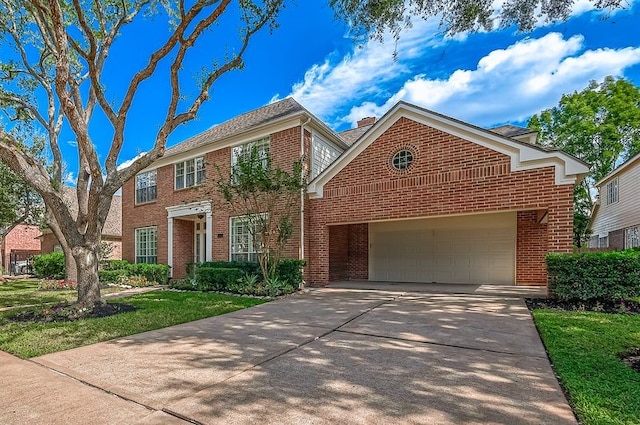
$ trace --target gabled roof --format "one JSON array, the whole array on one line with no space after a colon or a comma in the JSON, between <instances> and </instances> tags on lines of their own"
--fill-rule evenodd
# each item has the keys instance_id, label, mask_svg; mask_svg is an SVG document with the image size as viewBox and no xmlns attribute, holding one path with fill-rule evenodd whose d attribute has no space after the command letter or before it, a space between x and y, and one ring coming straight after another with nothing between
<instances>
[{"instance_id":1,"label":"gabled roof","mask_svg":"<svg viewBox=\"0 0 640 425\"><path fill-rule=\"evenodd\" d=\"M635 164L640 165L640 152L638 154L632 157L623 163L610 173L602 179L594 184L598 187L615 176L630 168Z\"/></svg>"},{"instance_id":2,"label":"gabled roof","mask_svg":"<svg viewBox=\"0 0 640 425\"><path fill-rule=\"evenodd\" d=\"M491 131L500 135L513 138L516 137L529 134L536 133L536 131L528 128L513 125L507 124L509 125L504 125L488 129Z\"/></svg>"},{"instance_id":3,"label":"gabled roof","mask_svg":"<svg viewBox=\"0 0 640 425\"><path fill-rule=\"evenodd\" d=\"M514 139L408 103L400 101L378 121L359 139L335 161L313 180L308 187L308 193L313 197L322 197L323 186L335 176L397 121L403 117L445 132L504 154L511 158L511 171L515 171L555 166L555 184L572 184L581 180L588 171L588 165L580 160L559 150L546 149L541 146Z\"/></svg>"},{"instance_id":4,"label":"gabled roof","mask_svg":"<svg viewBox=\"0 0 640 425\"><path fill-rule=\"evenodd\" d=\"M368 130L374 125L372 124L370 125L366 125L351 129L338 133L338 134L344 141L347 145L351 146L355 142Z\"/></svg>"},{"instance_id":5,"label":"gabled roof","mask_svg":"<svg viewBox=\"0 0 640 425\"><path fill-rule=\"evenodd\" d=\"M206 143L210 143L233 136L284 117L291 116L307 111L301 105L292 98L287 98L240 115L221 124L217 125L166 150L165 157L174 155L188 151Z\"/></svg>"}]
</instances>

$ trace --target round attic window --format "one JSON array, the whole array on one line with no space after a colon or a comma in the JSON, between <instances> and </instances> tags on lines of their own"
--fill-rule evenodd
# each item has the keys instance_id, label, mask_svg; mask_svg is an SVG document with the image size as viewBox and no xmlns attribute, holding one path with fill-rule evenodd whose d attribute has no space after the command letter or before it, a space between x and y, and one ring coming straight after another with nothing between
<instances>
[{"instance_id":1,"label":"round attic window","mask_svg":"<svg viewBox=\"0 0 640 425\"><path fill-rule=\"evenodd\" d=\"M404 149L397 152L392 158L392 165L395 170L402 171L406 170L410 166L414 159L413 153L410 150Z\"/></svg>"}]
</instances>

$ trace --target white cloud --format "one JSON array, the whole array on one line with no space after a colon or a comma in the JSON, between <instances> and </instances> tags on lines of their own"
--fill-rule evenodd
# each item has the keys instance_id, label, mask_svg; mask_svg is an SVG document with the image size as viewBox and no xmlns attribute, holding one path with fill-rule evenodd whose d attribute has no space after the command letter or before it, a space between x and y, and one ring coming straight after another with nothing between
<instances>
[{"instance_id":1,"label":"white cloud","mask_svg":"<svg viewBox=\"0 0 640 425\"><path fill-rule=\"evenodd\" d=\"M128 160L124 161L117 166L117 169L123 169L129 166L138 159L143 156L146 152L140 152L140 153L135 156L135 157Z\"/></svg>"},{"instance_id":2,"label":"white cloud","mask_svg":"<svg viewBox=\"0 0 640 425\"><path fill-rule=\"evenodd\" d=\"M399 79L405 79L411 75L406 62L423 56L432 47L442 42L442 37L437 35L437 21L427 21L419 20L410 28L405 31L397 44L388 35L383 43L373 40L368 41L361 47L356 47L352 53L347 55L337 62L334 57L335 53L329 56L323 63L315 64L306 72L303 80L293 86L290 95L317 115L325 117L332 112L336 104L342 104L382 92L382 83ZM400 53L400 60L394 60L394 50ZM272 102L281 98L277 95L271 99Z\"/></svg>"},{"instance_id":3,"label":"white cloud","mask_svg":"<svg viewBox=\"0 0 640 425\"><path fill-rule=\"evenodd\" d=\"M417 75L406 83L383 104L365 102L353 107L342 120L353 124L364 116L381 116L397 102L403 100L480 125L484 125L523 120L542 109L555 105L562 94L583 89L589 80L600 80L607 75L622 75L625 68L640 63L640 48L604 49L581 51L583 47L583 36L574 36L568 39L557 33L550 33L538 39L525 39L504 49L494 50L479 60L476 69L454 71L446 79L431 79L424 75Z\"/></svg>"}]
</instances>

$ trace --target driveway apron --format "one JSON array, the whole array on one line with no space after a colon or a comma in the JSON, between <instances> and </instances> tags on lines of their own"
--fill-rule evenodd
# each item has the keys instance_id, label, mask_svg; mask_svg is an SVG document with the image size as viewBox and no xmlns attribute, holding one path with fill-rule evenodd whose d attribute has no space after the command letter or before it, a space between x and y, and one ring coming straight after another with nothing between
<instances>
[{"instance_id":1,"label":"driveway apron","mask_svg":"<svg viewBox=\"0 0 640 425\"><path fill-rule=\"evenodd\" d=\"M120 397L117 401L132 403L148 410L135 419L142 424L170 423L235 424L255 423L304 424L354 423L359 424L576 424L575 418L559 386L523 300L516 297L464 294L459 295L340 289L320 289L225 315L39 357L32 361L70 377L94 391L98 388ZM99 423L123 423L107 418Z\"/></svg>"}]
</instances>

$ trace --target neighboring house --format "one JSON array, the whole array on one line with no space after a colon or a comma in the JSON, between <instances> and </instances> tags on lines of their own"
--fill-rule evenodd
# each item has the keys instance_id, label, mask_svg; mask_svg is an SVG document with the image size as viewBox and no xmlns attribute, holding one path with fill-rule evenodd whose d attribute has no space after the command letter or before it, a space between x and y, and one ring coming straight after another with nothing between
<instances>
[{"instance_id":1,"label":"neighboring house","mask_svg":"<svg viewBox=\"0 0 640 425\"><path fill-rule=\"evenodd\" d=\"M596 183L599 193L591 218L591 237L589 243L589 248L603 248L624 249L636 247L640 247L640 153L625 162L604 178Z\"/></svg>"},{"instance_id":2,"label":"neighboring house","mask_svg":"<svg viewBox=\"0 0 640 425\"><path fill-rule=\"evenodd\" d=\"M169 263L174 277L185 277L187 263L208 260L253 260L255 256L244 217L229 217L215 186L218 170L227 174L245 146L252 145L270 154L275 165L288 168L303 155L310 172L310 181L287 250L287 256L306 259L305 277L309 285L322 285L334 280L361 279L380 281L546 285L544 257L548 251L568 252L572 251L573 187L587 173L588 167L576 158L532 144L536 135L529 130L507 125L489 131L401 101L379 120L367 117L358 123L360 127L338 134L290 97L232 119L167 150L164 157L123 185L123 257L129 261Z\"/></svg>"},{"instance_id":3,"label":"neighboring house","mask_svg":"<svg viewBox=\"0 0 640 425\"><path fill-rule=\"evenodd\" d=\"M102 242L109 245L111 251L108 256L108 259L122 259L122 197L119 195L114 195L112 201L111 207L107 216L102 233ZM61 250L60 243L50 229L44 229L41 236L42 244L42 252L45 253ZM75 192L75 188L66 188L66 192L64 197L71 210L74 217L77 215L77 198Z\"/></svg>"},{"instance_id":4,"label":"neighboring house","mask_svg":"<svg viewBox=\"0 0 640 425\"><path fill-rule=\"evenodd\" d=\"M15 274L22 274L22 272L28 270L22 270L22 267L27 265L27 260L41 252L41 245L39 237L41 234L39 227L34 225L20 224L12 229L5 237L0 246L0 257L2 270L6 273ZM20 269L16 269L16 264L20 265Z\"/></svg>"}]
</instances>

